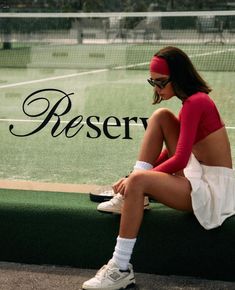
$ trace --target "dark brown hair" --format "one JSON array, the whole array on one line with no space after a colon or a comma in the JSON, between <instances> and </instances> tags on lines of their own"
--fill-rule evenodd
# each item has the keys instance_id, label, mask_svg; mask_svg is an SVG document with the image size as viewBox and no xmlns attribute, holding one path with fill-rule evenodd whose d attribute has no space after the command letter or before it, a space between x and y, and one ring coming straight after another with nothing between
<instances>
[{"instance_id":1,"label":"dark brown hair","mask_svg":"<svg viewBox=\"0 0 235 290\"><path fill-rule=\"evenodd\" d=\"M170 73L170 77L173 88L175 93L177 97L183 101L193 94L200 91L201 92L209 93L212 90L199 74L189 58L186 53L178 48L169 46L158 51L155 55L164 58L167 62L169 67ZM155 94L153 104L160 103L162 99L156 92Z\"/></svg>"}]
</instances>

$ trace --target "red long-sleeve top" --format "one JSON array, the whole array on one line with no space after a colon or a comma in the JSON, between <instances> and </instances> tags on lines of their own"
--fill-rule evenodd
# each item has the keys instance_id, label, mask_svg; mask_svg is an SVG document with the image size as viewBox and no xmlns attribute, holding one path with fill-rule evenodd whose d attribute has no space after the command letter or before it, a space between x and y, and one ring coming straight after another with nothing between
<instances>
[{"instance_id":1,"label":"red long-sleeve top","mask_svg":"<svg viewBox=\"0 0 235 290\"><path fill-rule=\"evenodd\" d=\"M206 93L198 92L189 97L184 101L181 109L179 113L180 131L179 137L175 153L172 157L168 158L168 153L166 149L161 153L154 166L156 166L151 170L163 172L171 174L179 171L185 168L187 164L192 151L193 145L207 136L213 132L223 127L224 124L220 117L219 113L214 103L210 97Z\"/></svg>"}]
</instances>

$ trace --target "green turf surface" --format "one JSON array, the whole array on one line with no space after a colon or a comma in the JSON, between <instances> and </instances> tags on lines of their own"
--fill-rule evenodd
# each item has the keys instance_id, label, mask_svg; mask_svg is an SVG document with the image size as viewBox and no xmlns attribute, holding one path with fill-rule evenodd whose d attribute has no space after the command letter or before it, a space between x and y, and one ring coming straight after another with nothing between
<instances>
[{"instance_id":1,"label":"green turf surface","mask_svg":"<svg viewBox=\"0 0 235 290\"><path fill-rule=\"evenodd\" d=\"M0 189L0 230L1 234L0 245L0 260L22 263L39 264L68 265L77 267L98 269L111 257L118 231L120 216L100 213L96 209L97 204L90 201L88 195L71 193L9 190ZM132 261L136 272L153 273L165 275L173 275L192 276L213 279L234 281L235 254L234 249L235 234L234 227L235 221L234 217L229 218L220 228L208 231L203 229L192 214L177 211L156 203L151 203L151 210L145 212L142 225L132 257Z\"/></svg>"},{"instance_id":2,"label":"green turf surface","mask_svg":"<svg viewBox=\"0 0 235 290\"><path fill-rule=\"evenodd\" d=\"M69 113L62 117L62 121L69 121L76 116L82 115L85 121L88 116L99 116L101 124L108 116L115 116L122 122L124 117L149 117L153 111L160 107L167 107L177 114L181 106L180 100L175 99L152 107L152 89L145 80L150 76L147 70L124 69L107 69L100 71L93 69L79 69L45 68L46 57L43 61L43 54L34 55L34 60L42 62L42 66L37 68L0 68L0 87L1 91L0 98L1 102L0 113L0 136L1 140L0 179L45 181L49 182L107 184L115 182L119 177L127 174L132 168L137 156L140 143L144 133L143 126L130 126L130 133L131 139L125 139L125 127L110 128L110 133L116 136L120 135L117 139L111 140L104 135L102 125L97 126L101 129L101 137L94 139L86 137L88 132L95 137L96 132L85 125L79 133L72 138L66 138L64 134L54 138L50 133L55 123L50 123L40 132L32 136L21 138L13 136L9 131L10 124L14 124L14 132L24 134L38 127L40 123L31 122L36 119L40 120L44 119L46 114L36 118L29 118L22 111L22 103L28 95L40 89L55 88L68 93L75 93L71 97L72 107ZM233 162L235 162L235 145L234 82L235 72L225 72L200 71L213 89L211 96L216 103L227 126L232 128L228 129L232 150ZM192 59L197 63L206 59L221 62L220 56L226 51L229 55L230 64L234 62L234 52L231 45L218 46L206 45L197 48L189 45L183 47L189 53L193 55ZM136 45L128 49L128 60L131 65L134 61L134 57L138 57L140 62L146 61L155 46L149 46L146 54L143 45ZM38 104L27 108L28 112L35 113L42 111L46 103L42 101ZM52 105L61 97L54 93L46 94ZM118 55L118 48L123 51L122 45L112 46L114 55ZM98 50L93 48L89 53L102 53L101 46ZM59 54L55 54L54 58L58 61L65 59ZM89 61L101 65L93 55ZM87 59L82 59L80 55L73 55L85 63ZM122 56L118 65L123 65ZM64 122L59 129L65 128ZM64 48L58 46L58 51ZM52 121L57 119L53 116ZM113 53L111 48L109 54ZM66 104L62 104L65 109Z\"/></svg>"}]
</instances>

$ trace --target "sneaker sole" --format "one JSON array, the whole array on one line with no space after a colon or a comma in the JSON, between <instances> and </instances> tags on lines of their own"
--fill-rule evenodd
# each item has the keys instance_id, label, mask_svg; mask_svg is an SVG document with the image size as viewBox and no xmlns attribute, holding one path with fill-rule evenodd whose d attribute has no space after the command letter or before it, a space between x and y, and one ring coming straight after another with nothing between
<instances>
[{"instance_id":1,"label":"sneaker sole","mask_svg":"<svg viewBox=\"0 0 235 290\"><path fill-rule=\"evenodd\" d=\"M114 197L115 196L111 196L110 194L110 196L99 194L95 194L91 193L89 194L90 198L91 201L100 203L103 202L108 201Z\"/></svg>"},{"instance_id":2,"label":"sneaker sole","mask_svg":"<svg viewBox=\"0 0 235 290\"><path fill-rule=\"evenodd\" d=\"M135 278L132 279L128 282L130 283L126 283L124 284L128 284L123 286L120 285L112 286L105 288L101 287L103 288L89 288L91 287L87 288L88 287L84 288L81 289L85 290L105 290L103 289L108 290L114 290L129 289L134 287L136 283Z\"/></svg>"},{"instance_id":3,"label":"sneaker sole","mask_svg":"<svg viewBox=\"0 0 235 290\"><path fill-rule=\"evenodd\" d=\"M135 287L136 283L134 282L132 282L132 283L126 286L126 288L120 288L123 289L127 289Z\"/></svg>"}]
</instances>

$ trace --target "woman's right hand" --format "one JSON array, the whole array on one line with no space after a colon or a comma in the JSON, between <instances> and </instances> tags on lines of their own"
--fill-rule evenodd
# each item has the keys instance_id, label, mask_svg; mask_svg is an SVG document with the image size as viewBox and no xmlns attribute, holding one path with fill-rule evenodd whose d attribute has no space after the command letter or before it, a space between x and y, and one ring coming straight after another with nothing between
<instances>
[{"instance_id":1,"label":"woman's right hand","mask_svg":"<svg viewBox=\"0 0 235 290\"><path fill-rule=\"evenodd\" d=\"M115 194L119 193L123 194L123 190L125 186L125 182L126 178L122 178L120 179L115 183L112 185L112 188Z\"/></svg>"}]
</instances>

